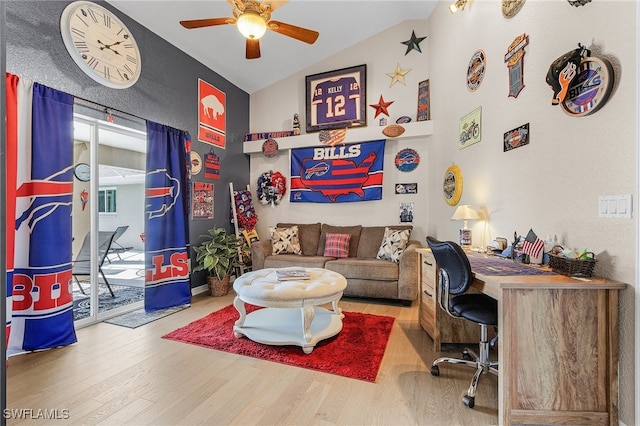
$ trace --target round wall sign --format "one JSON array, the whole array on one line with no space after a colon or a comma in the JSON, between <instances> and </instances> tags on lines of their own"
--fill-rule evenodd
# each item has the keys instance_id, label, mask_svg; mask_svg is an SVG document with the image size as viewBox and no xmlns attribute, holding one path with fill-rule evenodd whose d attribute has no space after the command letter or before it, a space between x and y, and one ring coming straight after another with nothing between
<instances>
[{"instance_id":1,"label":"round wall sign","mask_svg":"<svg viewBox=\"0 0 640 426\"><path fill-rule=\"evenodd\" d=\"M478 49L472 56L468 66L467 73L467 86L470 91L474 91L478 89L484 77L486 70L486 54L482 49Z\"/></svg>"},{"instance_id":2,"label":"round wall sign","mask_svg":"<svg viewBox=\"0 0 640 426\"><path fill-rule=\"evenodd\" d=\"M189 171L192 176L200 173L203 167L202 160L201 156L195 151L190 151L190 167Z\"/></svg>"},{"instance_id":3,"label":"round wall sign","mask_svg":"<svg viewBox=\"0 0 640 426\"><path fill-rule=\"evenodd\" d=\"M456 205L459 201L462 193L463 185L463 180L461 170L458 165L451 165L446 171L444 176L443 187L443 192L445 200L448 204L452 206Z\"/></svg>"},{"instance_id":4,"label":"round wall sign","mask_svg":"<svg viewBox=\"0 0 640 426\"><path fill-rule=\"evenodd\" d=\"M586 57L581 61L577 70L577 74L571 82L565 98L562 104L563 110L569 115L578 117L588 115L593 113L600 109L607 101L612 91L614 84L614 72L611 64L606 58L590 57Z\"/></svg>"},{"instance_id":5,"label":"round wall sign","mask_svg":"<svg viewBox=\"0 0 640 426\"><path fill-rule=\"evenodd\" d=\"M278 144L276 140L271 138L267 138L269 139L266 139L262 146L262 151L264 156L268 158L275 157L273 156L277 155L278 149Z\"/></svg>"},{"instance_id":6,"label":"round wall sign","mask_svg":"<svg viewBox=\"0 0 640 426\"><path fill-rule=\"evenodd\" d=\"M419 154L414 150L409 148L405 148L398 152L395 158L395 164L397 168L401 171L406 172L413 171L418 165L420 161Z\"/></svg>"}]
</instances>

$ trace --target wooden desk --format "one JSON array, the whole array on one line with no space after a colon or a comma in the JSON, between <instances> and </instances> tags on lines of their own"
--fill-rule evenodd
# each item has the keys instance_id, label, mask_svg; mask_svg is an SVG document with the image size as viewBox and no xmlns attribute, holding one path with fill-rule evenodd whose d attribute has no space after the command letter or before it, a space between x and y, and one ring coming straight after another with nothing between
<instances>
[{"instance_id":1,"label":"wooden desk","mask_svg":"<svg viewBox=\"0 0 640 426\"><path fill-rule=\"evenodd\" d=\"M587 281L557 274L549 275L490 275L475 272L474 287L499 300L499 341L498 346L499 372L499 424L551 424L618 425L618 294L627 284L593 277ZM468 253L469 258L485 255Z\"/></svg>"}]
</instances>

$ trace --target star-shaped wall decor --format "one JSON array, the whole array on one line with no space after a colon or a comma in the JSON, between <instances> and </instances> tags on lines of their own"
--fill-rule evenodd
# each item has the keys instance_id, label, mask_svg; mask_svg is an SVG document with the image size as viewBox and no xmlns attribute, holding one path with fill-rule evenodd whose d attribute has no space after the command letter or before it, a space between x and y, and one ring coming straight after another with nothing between
<instances>
[{"instance_id":1,"label":"star-shaped wall decor","mask_svg":"<svg viewBox=\"0 0 640 426\"><path fill-rule=\"evenodd\" d=\"M405 85L404 76L412 70L410 69L401 69L400 64L398 63L394 72L385 74L388 76L392 79L390 85L391 88L395 83L399 82Z\"/></svg>"},{"instance_id":2,"label":"star-shaped wall decor","mask_svg":"<svg viewBox=\"0 0 640 426\"><path fill-rule=\"evenodd\" d=\"M388 109L387 109L394 101L385 102L382 95L380 95L380 98L378 104L374 104L368 105L371 107L377 110L376 111L374 118L377 118L378 115L383 114L389 116Z\"/></svg>"},{"instance_id":3,"label":"star-shaped wall decor","mask_svg":"<svg viewBox=\"0 0 640 426\"><path fill-rule=\"evenodd\" d=\"M416 31L412 31L412 34L410 39L406 41L400 42L408 47L405 53L406 56L411 50L415 50L419 52L420 53L422 53L418 43L420 43L428 37L424 36L426 37L416 37L415 32Z\"/></svg>"}]
</instances>

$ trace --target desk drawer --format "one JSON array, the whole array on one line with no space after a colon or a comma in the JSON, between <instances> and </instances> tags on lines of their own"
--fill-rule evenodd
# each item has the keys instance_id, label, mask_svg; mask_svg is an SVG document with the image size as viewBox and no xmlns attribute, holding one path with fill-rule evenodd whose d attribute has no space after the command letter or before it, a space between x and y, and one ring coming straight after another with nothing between
<instances>
[{"instance_id":1,"label":"desk drawer","mask_svg":"<svg viewBox=\"0 0 640 426\"><path fill-rule=\"evenodd\" d=\"M437 329L436 326L436 321L435 300L431 297L427 296L424 292L422 292L420 302L419 317L421 326L435 341Z\"/></svg>"}]
</instances>

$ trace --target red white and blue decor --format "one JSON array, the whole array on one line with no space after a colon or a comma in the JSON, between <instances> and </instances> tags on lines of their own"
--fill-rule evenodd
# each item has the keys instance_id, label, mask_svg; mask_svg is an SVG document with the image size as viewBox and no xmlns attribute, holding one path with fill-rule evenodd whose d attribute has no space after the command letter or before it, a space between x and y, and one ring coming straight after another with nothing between
<instances>
[{"instance_id":1,"label":"red white and blue decor","mask_svg":"<svg viewBox=\"0 0 640 426\"><path fill-rule=\"evenodd\" d=\"M383 170L385 140L379 140L364 143L344 145L329 147L315 147L295 149L291 150L291 181L290 202L336 203L341 202L354 202L376 200L382 199Z\"/></svg>"}]
</instances>

